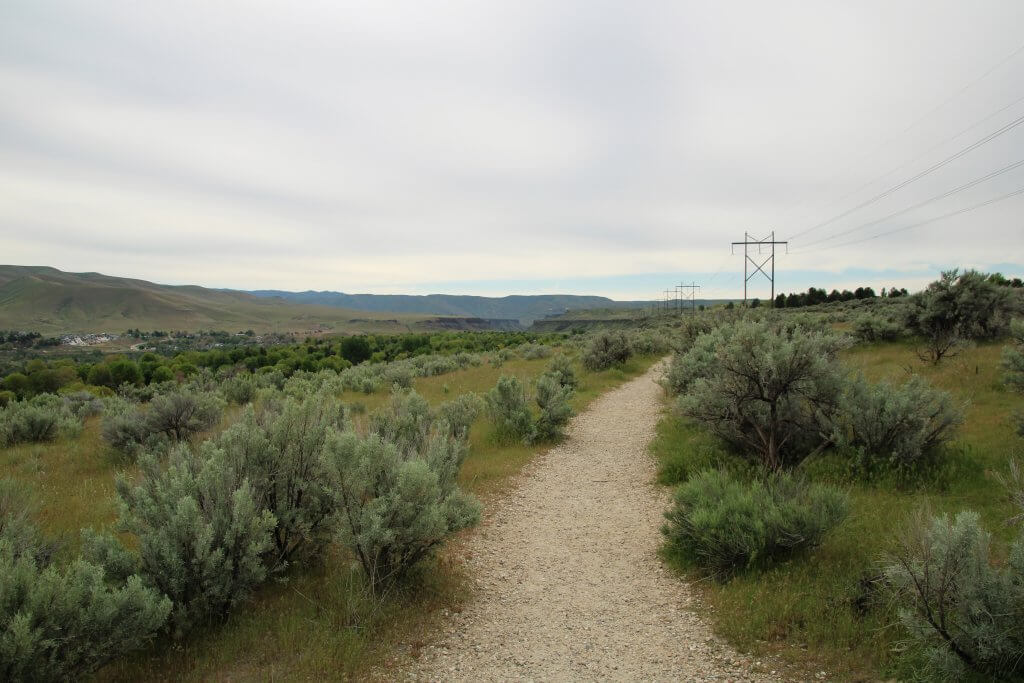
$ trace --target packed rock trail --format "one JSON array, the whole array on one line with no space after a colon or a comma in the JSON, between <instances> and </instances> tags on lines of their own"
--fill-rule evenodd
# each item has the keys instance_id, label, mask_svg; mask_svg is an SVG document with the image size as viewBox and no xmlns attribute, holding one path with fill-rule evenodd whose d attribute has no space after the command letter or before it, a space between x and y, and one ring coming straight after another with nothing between
<instances>
[{"instance_id":1,"label":"packed rock trail","mask_svg":"<svg viewBox=\"0 0 1024 683\"><path fill-rule=\"evenodd\" d=\"M466 545L467 571L475 584L472 597L459 614L448 614L414 658L406 658L404 676L412 680L534 681L597 680L770 680L750 658L739 655L719 640L695 610L695 599L685 582L665 569L657 555L662 517L671 495L654 483L655 464L648 451L662 407L662 390L655 382L662 369L658 366L598 398L571 422L568 438L526 467L512 492L494 504Z\"/></svg>"}]
</instances>

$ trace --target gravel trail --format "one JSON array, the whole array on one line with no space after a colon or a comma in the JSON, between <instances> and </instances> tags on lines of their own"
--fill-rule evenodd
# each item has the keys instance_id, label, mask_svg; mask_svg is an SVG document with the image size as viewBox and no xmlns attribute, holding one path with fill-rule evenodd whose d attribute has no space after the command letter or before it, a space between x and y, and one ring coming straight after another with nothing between
<instances>
[{"instance_id":1,"label":"gravel trail","mask_svg":"<svg viewBox=\"0 0 1024 683\"><path fill-rule=\"evenodd\" d=\"M694 610L695 599L684 582L669 573L657 557L662 513L670 500L667 492L653 483L655 465L647 450L661 410L661 388L654 382L662 369L658 367L595 400L570 426L569 438L526 467L514 490L492 508L467 544L467 568L475 583L474 595L460 613L446 615L442 626L415 656L404 659L409 680L686 680L770 680L749 657L738 655L713 635Z\"/></svg>"}]
</instances>

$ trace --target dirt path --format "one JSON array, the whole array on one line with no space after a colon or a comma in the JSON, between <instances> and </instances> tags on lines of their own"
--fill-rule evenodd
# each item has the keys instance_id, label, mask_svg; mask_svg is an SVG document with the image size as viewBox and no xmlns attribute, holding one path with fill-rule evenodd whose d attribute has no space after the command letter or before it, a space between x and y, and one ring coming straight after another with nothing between
<instances>
[{"instance_id":1,"label":"dirt path","mask_svg":"<svg viewBox=\"0 0 1024 683\"><path fill-rule=\"evenodd\" d=\"M752 662L722 644L692 610L694 600L685 583L670 574L657 558L662 514L668 503L668 493L653 484L654 464L647 451L661 409L658 367L595 400L587 411L573 419L569 438L526 469L515 491L493 509L469 543L469 571L476 581L476 595L460 614L450 615L439 633L409 663L408 678L424 680L766 680L764 675L752 673Z\"/></svg>"}]
</instances>

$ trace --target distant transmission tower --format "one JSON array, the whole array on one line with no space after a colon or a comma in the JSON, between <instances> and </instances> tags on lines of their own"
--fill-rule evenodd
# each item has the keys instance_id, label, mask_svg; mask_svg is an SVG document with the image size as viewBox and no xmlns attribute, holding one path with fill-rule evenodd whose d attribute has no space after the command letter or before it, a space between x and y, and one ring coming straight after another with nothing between
<instances>
[{"instance_id":1,"label":"distant transmission tower","mask_svg":"<svg viewBox=\"0 0 1024 683\"><path fill-rule=\"evenodd\" d=\"M678 285L677 287L680 292L684 289L689 289L689 295L682 297L683 301L689 300L691 304L691 312L695 314L696 308L696 301L695 296L696 290L700 290L700 286L694 283L688 284L690 285L682 284Z\"/></svg>"},{"instance_id":2,"label":"distant transmission tower","mask_svg":"<svg viewBox=\"0 0 1024 683\"><path fill-rule=\"evenodd\" d=\"M746 306L748 290L748 281L759 272L765 276L771 284L771 294L770 305L774 306L775 244L786 245L788 254L788 241L776 241L773 230L769 235L762 239L753 239L746 231L743 242L732 242L732 253L735 254L735 246L744 245L744 304ZM749 249L752 245L757 247L757 257L764 255L763 249L770 246L770 253L764 260L759 263L751 256ZM764 270L764 265L771 264L770 274ZM754 270L749 273L749 265L754 265Z\"/></svg>"}]
</instances>

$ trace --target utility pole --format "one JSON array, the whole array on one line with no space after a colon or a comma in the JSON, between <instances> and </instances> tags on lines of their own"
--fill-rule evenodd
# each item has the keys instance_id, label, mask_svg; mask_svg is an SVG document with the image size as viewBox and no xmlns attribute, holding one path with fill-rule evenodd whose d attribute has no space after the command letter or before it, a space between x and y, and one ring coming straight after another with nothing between
<instances>
[{"instance_id":1,"label":"utility pole","mask_svg":"<svg viewBox=\"0 0 1024 683\"><path fill-rule=\"evenodd\" d=\"M775 248L777 244L786 245L786 250L788 254L788 241L776 241L773 230L769 235L761 239L754 239L746 231L742 242L732 242L732 253L735 254L735 246L744 245L744 306L747 302L748 281L759 272L771 282L771 306L774 306ZM770 246L771 250L766 259L759 263L752 258L748 250L749 246L757 246L757 256L764 255L763 248ZM770 262L771 266L771 273L766 272L763 267ZM754 265L754 271L748 273L749 265Z\"/></svg>"},{"instance_id":2,"label":"utility pole","mask_svg":"<svg viewBox=\"0 0 1024 683\"><path fill-rule=\"evenodd\" d=\"M689 289L689 295L682 299L691 301L691 313L695 313L696 309L695 296L695 292L700 289L700 286L694 283L688 284L690 285L682 284L678 285L677 287L680 292L684 289Z\"/></svg>"},{"instance_id":3,"label":"utility pole","mask_svg":"<svg viewBox=\"0 0 1024 683\"><path fill-rule=\"evenodd\" d=\"M671 306L671 298L672 290L668 289L664 290L665 300L664 307L667 315L669 311Z\"/></svg>"}]
</instances>

